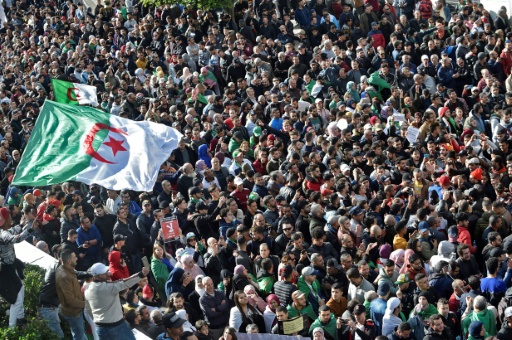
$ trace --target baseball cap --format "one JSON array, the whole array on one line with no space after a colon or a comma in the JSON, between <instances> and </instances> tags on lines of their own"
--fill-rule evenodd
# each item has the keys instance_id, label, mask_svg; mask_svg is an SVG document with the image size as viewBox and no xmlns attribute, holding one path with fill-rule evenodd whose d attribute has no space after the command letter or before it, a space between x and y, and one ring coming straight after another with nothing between
<instances>
[{"instance_id":1,"label":"baseball cap","mask_svg":"<svg viewBox=\"0 0 512 340\"><path fill-rule=\"evenodd\" d=\"M166 314L162 317L163 325L167 328L178 328L182 326L185 322L185 320L179 317L176 313L172 312L167 314Z\"/></svg>"},{"instance_id":2,"label":"baseball cap","mask_svg":"<svg viewBox=\"0 0 512 340\"><path fill-rule=\"evenodd\" d=\"M192 232L190 232L186 234L186 238L187 242L190 238L194 238L197 236Z\"/></svg>"},{"instance_id":3,"label":"baseball cap","mask_svg":"<svg viewBox=\"0 0 512 340\"><path fill-rule=\"evenodd\" d=\"M505 310L505 316L506 318L511 317L512 317L512 307L507 307Z\"/></svg>"},{"instance_id":4,"label":"baseball cap","mask_svg":"<svg viewBox=\"0 0 512 340\"><path fill-rule=\"evenodd\" d=\"M239 177L235 177L234 182L235 185L243 185L243 180Z\"/></svg>"},{"instance_id":5,"label":"baseball cap","mask_svg":"<svg viewBox=\"0 0 512 340\"><path fill-rule=\"evenodd\" d=\"M423 233L429 230L430 228L428 222L423 221L418 224L418 230L422 233Z\"/></svg>"},{"instance_id":6,"label":"baseball cap","mask_svg":"<svg viewBox=\"0 0 512 340\"><path fill-rule=\"evenodd\" d=\"M82 197L82 192L79 190L74 190L72 193L72 195L81 195Z\"/></svg>"},{"instance_id":7,"label":"baseball cap","mask_svg":"<svg viewBox=\"0 0 512 340\"><path fill-rule=\"evenodd\" d=\"M313 269L312 267L304 267L302 271L302 276L315 275L315 276L318 275L318 271Z\"/></svg>"},{"instance_id":8,"label":"baseball cap","mask_svg":"<svg viewBox=\"0 0 512 340\"><path fill-rule=\"evenodd\" d=\"M390 286L389 283L385 282L386 281L381 281L378 286L377 294L380 296L384 296L388 294L390 290Z\"/></svg>"},{"instance_id":9,"label":"baseball cap","mask_svg":"<svg viewBox=\"0 0 512 340\"><path fill-rule=\"evenodd\" d=\"M95 263L95 264L91 266L90 270L92 275L95 276L103 274L105 274L109 269L107 266L102 263Z\"/></svg>"},{"instance_id":10,"label":"baseball cap","mask_svg":"<svg viewBox=\"0 0 512 340\"><path fill-rule=\"evenodd\" d=\"M306 294L305 293L299 290L297 290L292 293L292 299L297 299L302 297Z\"/></svg>"},{"instance_id":11,"label":"baseball cap","mask_svg":"<svg viewBox=\"0 0 512 340\"><path fill-rule=\"evenodd\" d=\"M353 311L353 314L357 314L358 315L364 313L366 313L366 307L364 305L360 304L356 305L356 306Z\"/></svg>"},{"instance_id":12,"label":"baseball cap","mask_svg":"<svg viewBox=\"0 0 512 340\"><path fill-rule=\"evenodd\" d=\"M142 202L142 206L149 205L151 205L151 202L149 200L145 200Z\"/></svg>"},{"instance_id":13,"label":"baseball cap","mask_svg":"<svg viewBox=\"0 0 512 340\"><path fill-rule=\"evenodd\" d=\"M253 130L253 134L256 138L257 137L261 136L262 132L262 128L258 126L254 128Z\"/></svg>"},{"instance_id":14,"label":"baseball cap","mask_svg":"<svg viewBox=\"0 0 512 340\"><path fill-rule=\"evenodd\" d=\"M404 284L410 282L410 279L408 275L406 274L400 274L398 277L396 282L394 283L397 285L398 285Z\"/></svg>"},{"instance_id":15,"label":"baseball cap","mask_svg":"<svg viewBox=\"0 0 512 340\"><path fill-rule=\"evenodd\" d=\"M437 180L437 182L444 186L445 186L450 184L450 180L448 176L444 175L440 177Z\"/></svg>"},{"instance_id":16,"label":"baseball cap","mask_svg":"<svg viewBox=\"0 0 512 340\"><path fill-rule=\"evenodd\" d=\"M126 241L127 239L127 237L121 234L115 234L114 237L114 242L122 241Z\"/></svg>"},{"instance_id":17,"label":"baseball cap","mask_svg":"<svg viewBox=\"0 0 512 340\"><path fill-rule=\"evenodd\" d=\"M365 212L360 208L356 206L351 209L350 208L349 214L353 216L359 215Z\"/></svg>"},{"instance_id":18,"label":"baseball cap","mask_svg":"<svg viewBox=\"0 0 512 340\"><path fill-rule=\"evenodd\" d=\"M480 160L476 157L471 158L469 161L468 159L468 164L480 164Z\"/></svg>"},{"instance_id":19,"label":"baseball cap","mask_svg":"<svg viewBox=\"0 0 512 340\"><path fill-rule=\"evenodd\" d=\"M377 22L373 22L372 21L371 26L375 26L379 24Z\"/></svg>"},{"instance_id":20,"label":"baseball cap","mask_svg":"<svg viewBox=\"0 0 512 340\"><path fill-rule=\"evenodd\" d=\"M143 298L146 299L150 299L152 297L153 293L153 291L150 285L146 285L143 289Z\"/></svg>"}]
</instances>

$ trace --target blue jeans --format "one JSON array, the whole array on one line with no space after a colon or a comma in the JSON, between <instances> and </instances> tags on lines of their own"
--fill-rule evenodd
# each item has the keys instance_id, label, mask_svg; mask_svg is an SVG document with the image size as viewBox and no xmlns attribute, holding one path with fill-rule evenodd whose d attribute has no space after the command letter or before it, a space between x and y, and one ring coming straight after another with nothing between
<instances>
[{"instance_id":1,"label":"blue jeans","mask_svg":"<svg viewBox=\"0 0 512 340\"><path fill-rule=\"evenodd\" d=\"M118 340L116 339L123 340L135 340L135 336L126 322L122 322L119 326L109 327L100 326L96 325L96 333L99 339Z\"/></svg>"},{"instance_id":2,"label":"blue jeans","mask_svg":"<svg viewBox=\"0 0 512 340\"><path fill-rule=\"evenodd\" d=\"M59 336L59 339L61 339L65 336L61 328L60 323L59 313L59 309L58 307L52 308L46 308L44 307L39 310L40 317L44 320L48 322L48 325L51 330Z\"/></svg>"},{"instance_id":3,"label":"blue jeans","mask_svg":"<svg viewBox=\"0 0 512 340\"><path fill-rule=\"evenodd\" d=\"M67 316L63 316L65 320L69 323L72 334L74 340L88 340L86 336L85 335L85 328L84 323L83 312L81 312L78 316L72 317Z\"/></svg>"}]
</instances>

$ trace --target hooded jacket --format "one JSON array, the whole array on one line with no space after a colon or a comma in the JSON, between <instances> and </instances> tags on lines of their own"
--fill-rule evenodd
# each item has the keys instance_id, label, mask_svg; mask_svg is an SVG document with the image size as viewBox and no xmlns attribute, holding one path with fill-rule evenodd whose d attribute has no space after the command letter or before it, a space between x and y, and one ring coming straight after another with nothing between
<instances>
[{"instance_id":1,"label":"hooded jacket","mask_svg":"<svg viewBox=\"0 0 512 340\"><path fill-rule=\"evenodd\" d=\"M108 259L109 261L109 270L111 274L111 281L115 281L127 278L130 276L128 268L126 265L124 267L120 265L121 253L118 251L112 251L109 255Z\"/></svg>"},{"instance_id":2,"label":"hooded jacket","mask_svg":"<svg viewBox=\"0 0 512 340\"><path fill-rule=\"evenodd\" d=\"M320 284L317 279L311 283L311 287L314 292L316 294L313 294L310 288L306 282L302 274L299 278L297 285L298 290L306 294L305 295L306 299L311 306L315 313L318 313L319 303L318 299L314 296L317 295L317 297L322 298L322 292Z\"/></svg>"},{"instance_id":3,"label":"hooded jacket","mask_svg":"<svg viewBox=\"0 0 512 340\"><path fill-rule=\"evenodd\" d=\"M488 309L478 312L474 311L465 318L462 322L461 326L463 334L464 335L468 334L470 324L474 321L479 321L483 323L485 328L485 338L496 335L497 332L496 327L496 320L492 311Z\"/></svg>"},{"instance_id":4,"label":"hooded jacket","mask_svg":"<svg viewBox=\"0 0 512 340\"><path fill-rule=\"evenodd\" d=\"M176 267L170 272L169 276L165 285L165 290L168 298L172 293L176 292L180 292L184 296L188 297L194 290L194 285L191 281L185 288L180 280L185 273L183 269Z\"/></svg>"},{"instance_id":5,"label":"hooded jacket","mask_svg":"<svg viewBox=\"0 0 512 340\"><path fill-rule=\"evenodd\" d=\"M512 336L512 327L508 326L507 322L502 325L502 327L498 333L497 334L497 339L500 340L510 339Z\"/></svg>"}]
</instances>

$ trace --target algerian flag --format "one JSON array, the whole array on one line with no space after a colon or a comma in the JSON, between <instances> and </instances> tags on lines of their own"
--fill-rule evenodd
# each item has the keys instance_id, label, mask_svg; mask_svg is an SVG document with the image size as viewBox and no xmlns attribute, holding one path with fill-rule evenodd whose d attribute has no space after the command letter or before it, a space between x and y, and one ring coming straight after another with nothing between
<instances>
[{"instance_id":1,"label":"algerian flag","mask_svg":"<svg viewBox=\"0 0 512 340\"><path fill-rule=\"evenodd\" d=\"M51 82L56 102L75 105L82 104L89 104L95 107L99 106L97 98L97 88L94 86L87 85L54 79L51 79Z\"/></svg>"},{"instance_id":2,"label":"algerian flag","mask_svg":"<svg viewBox=\"0 0 512 340\"><path fill-rule=\"evenodd\" d=\"M151 191L157 178L160 167L176 147L182 135L176 130L167 126L150 122L136 122L105 113L96 109L84 106L72 106L47 100L42 108L25 151L17 168L12 184L24 186L43 186L61 183L70 180L91 184L95 183L113 190L131 189L137 191Z\"/></svg>"}]
</instances>

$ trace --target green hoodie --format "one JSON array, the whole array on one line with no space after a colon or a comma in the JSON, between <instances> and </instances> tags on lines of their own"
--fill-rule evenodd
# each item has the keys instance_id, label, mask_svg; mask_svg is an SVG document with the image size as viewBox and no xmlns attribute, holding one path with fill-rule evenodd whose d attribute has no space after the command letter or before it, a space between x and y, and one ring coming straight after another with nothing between
<instances>
[{"instance_id":1,"label":"green hoodie","mask_svg":"<svg viewBox=\"0 0 512 340\"><path fill-rule=\"evenodd\" d=\"M487 309L479 312L474 311L470 314L464 319L462 321L462 327L463 335L467 335L470 324L474 321L479 321L483 323L485 328L485 338L490 336L494 336L497 334L496 325L496 320L494 314L491 310Z\"/></svg>"},{"instance_id":2,"label":"green hoodie","mask_svg":"<svg viewBox=\"0 0 512 340\"><path fill-rule=\"evenodd\" d=\"M337 336L336 317L331 313L330 319L327 325L323 325L321 322L320 317L317 318L310 327L309 332L309 334L311 334L315 328L319 327L321 328L327 333L335 340L337 339Z\"/></svg>"},{"instance_id":3,"label":"green hoodie","mask_svg":"<svg viewBox=\"0 0 512 340\"><path fill-rule=\"evenodd\" d=\"M416 314L422 319L420 320L425 320L429 319L431 315L438 314L439 314L438 310L436 308L433 304L429 304L427 308L424 310ZM414 311L413 309L410 313L409 317L412 318L414 315Z\"/></svg>"}]
</instances>

